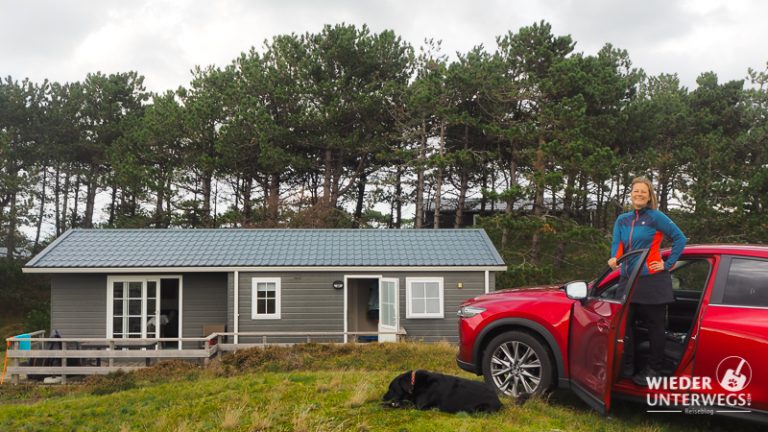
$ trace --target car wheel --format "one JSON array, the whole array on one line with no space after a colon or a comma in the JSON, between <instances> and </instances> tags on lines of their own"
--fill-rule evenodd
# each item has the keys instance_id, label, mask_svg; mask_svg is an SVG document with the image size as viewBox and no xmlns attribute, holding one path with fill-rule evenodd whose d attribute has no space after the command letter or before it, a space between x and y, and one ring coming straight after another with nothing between
<instances>
[{"instance_id":1,"label":"car wheel","mask_svg":"<svg viewBox=\"0 0 768 432\"><path fill-rule=\"evenodd\" d=\"M492 339L484 352L482 362L483 374L486 382L494 387L498 392L508 396L517 397L525 395L534 395L539 394L549 389L553 381L553 368L548 349L539 339L528 333L520 331L510 331L501 334Z\"/></svg>"}]
</instances>

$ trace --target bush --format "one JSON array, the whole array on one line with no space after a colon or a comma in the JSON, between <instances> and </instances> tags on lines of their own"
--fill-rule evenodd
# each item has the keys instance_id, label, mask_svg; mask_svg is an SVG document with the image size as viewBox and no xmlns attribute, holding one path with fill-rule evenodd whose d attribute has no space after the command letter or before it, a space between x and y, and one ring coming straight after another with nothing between
<instances>
[{"instance_id":1,"label":"bush","mask_svg":"<svg viewBox=\"0 0 768 432\"><path fill-rule=\"evenodd\" d=\"M24 329L31 331L44 330L48 331L50 328L50 307L48 303L44 303L39 308L29 311L24 318L23 325Z\"/></svg>"},{"instance_id":2,"label":"bush","mask_svg":"<svg viewBox=\"0 0 768 432\"><path fill-rule=\"evenodd\" d=\"M132 373L128 373L120 371L104 375L97 375L86 378L84 385L92 395L104 395L128 390L136 387L136 375Z\"/></svg>"}]
</instances>

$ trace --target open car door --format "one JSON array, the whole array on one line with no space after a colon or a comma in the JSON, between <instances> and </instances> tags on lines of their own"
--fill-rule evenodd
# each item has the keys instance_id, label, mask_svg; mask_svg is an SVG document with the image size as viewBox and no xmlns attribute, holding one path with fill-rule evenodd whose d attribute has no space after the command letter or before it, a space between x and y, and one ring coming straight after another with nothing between
<instances>
[{"instance_id":1,"label":"open car door","mask_svg":"<svg viewBox=\"0 0 768 432\"><path fill-rule=\"evenodd\" d=\"M575 393L596 410L604 414L610 409L612 384L618 369L614 367L615 361L620 361L623 354L624 323L628 305L627 301L639 275L642 265L647 260L648 250L644 249L625 254L618 262L622 277L617 277L616 271L608 270L590 286L586 297L574 302L571 317L569 343L570 375L572 387Z\"/></svg>"}]
</instances>

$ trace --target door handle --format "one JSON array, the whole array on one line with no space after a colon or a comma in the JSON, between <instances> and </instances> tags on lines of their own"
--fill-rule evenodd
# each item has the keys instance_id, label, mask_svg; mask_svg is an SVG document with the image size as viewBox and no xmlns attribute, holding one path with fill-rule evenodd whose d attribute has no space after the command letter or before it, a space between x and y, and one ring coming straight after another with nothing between
<instances>
[{"instance_id":1,"label":"door handle","mask_svg":"<svg viewBox=\"0 0 768 432\"><path fill-rule=\"evenodd\" d=\"M602 319L597 321L597 328L599 332L603 333L607 333L610 328L610 323L608 320Z\"/></svg>"}]
</instances>

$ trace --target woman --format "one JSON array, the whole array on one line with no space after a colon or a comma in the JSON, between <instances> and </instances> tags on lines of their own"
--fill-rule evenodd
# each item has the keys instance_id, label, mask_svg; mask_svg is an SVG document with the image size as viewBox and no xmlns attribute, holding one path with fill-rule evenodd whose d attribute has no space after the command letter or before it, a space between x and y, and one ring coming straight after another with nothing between
<instances>
[{"instance_id":1,"label":"woman","mask_svg":"<svg viewBox=\"0 0 768 432\"><path fill-rule=\"evenodd\" d=\"M617 268L617 260L624 254L637 249L650 249L647 259L643 266L631 300L624 359L621 375L632 376L634 372L634 350L633 323L635 318L642 318L648 330L650 349L647 366L632 378L637 385L647 385L646 378L660 375L664 358L666 305L673 302L672 282L669 271L675 264L682 252L686 242L685 236L669 217L656 209L658 202L650 180L645 177L638 177L632 180L631 194L632 210L619 216L614 225L611 257L607 264L612 268ZM660 247L664 234L672 239L672 250L666 261L661 260ZM627 277L628 273L621 276Z\"/></svg>"}]
</instances>

